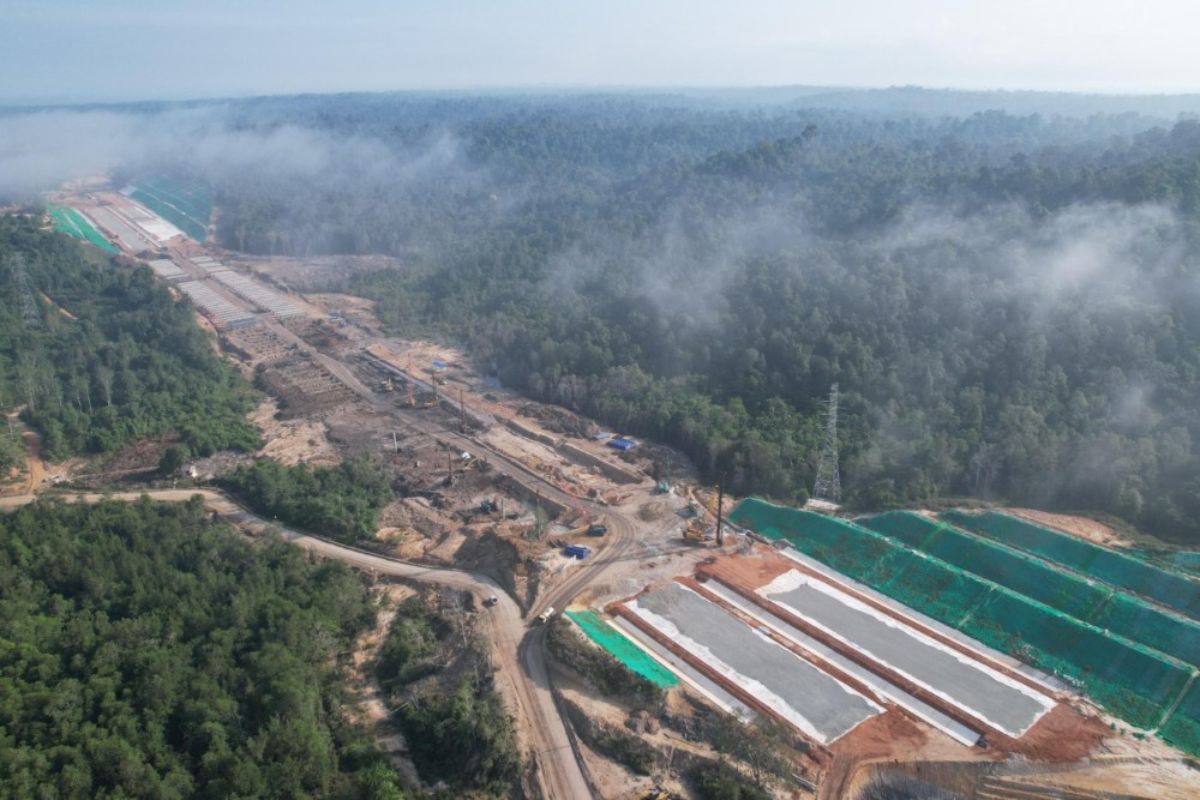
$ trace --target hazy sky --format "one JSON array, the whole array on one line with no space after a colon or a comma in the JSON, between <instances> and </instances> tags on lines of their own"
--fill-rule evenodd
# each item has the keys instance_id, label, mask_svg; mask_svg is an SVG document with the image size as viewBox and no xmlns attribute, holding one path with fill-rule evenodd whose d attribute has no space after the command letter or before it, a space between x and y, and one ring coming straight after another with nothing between
<instances>
[{"instance_id":1,"label":"hazy sky","mask_svg":"<svg viewBox=\"0 0 1200 800\"><path fill-rule=\"evenodd\" d=\"M1200 90L1200 2L1189 0L546 0L0 0L0 101L174 98L316 91L497 87L765 85L792 84L1056 89L1147 92Z\"/></svg>"}]
</instances>

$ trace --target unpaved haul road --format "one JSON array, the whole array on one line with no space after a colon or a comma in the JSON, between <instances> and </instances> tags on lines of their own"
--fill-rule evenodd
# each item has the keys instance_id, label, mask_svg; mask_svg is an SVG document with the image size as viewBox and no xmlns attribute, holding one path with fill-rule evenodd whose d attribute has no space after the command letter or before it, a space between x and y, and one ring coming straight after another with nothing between
<instances>
[{"instance_id":1,"label":"unpaved haul road","mask_svg":"<svg viewBox=\"0 0 1200 800\"><path fill-rule=\"evenodd\" d=\"M534 647L524 640L527 632L519 606L496 582L486 576L453 569L424 566L398 560L295 531L258 517L219 492L210 490L152 490L144 492L101 494L91 493L55 495L66 502L96 503L104 500L135 501L144 496L160 502L184 502L199 494L207 508L239 526L260 532L270 529L278 532L281 537L322 557L334 559L371 573L444 586L473 593L479 598L495 596L499 602L486 612L493 654L518 706L517 713L527 721L534 743L539 779L549 800L572 800L590 797L592 793L579 765L573 746L550 691L546 665L540 641ZM0 510L11 510L48 496L28 494L0 498Z\"/></svg>"},{"instance_id":2,"label":"unpaved haul road","mask_svg":"<svg viewBox=\"0 0 1200 800\"><path fill-rule=\"evenodd\" d=\"M574 800L593 796L582 767L582 757L568 733L553 697L544 649L544 631L538 627L527 631L519 606L497 583L485 576L457 570L412 564L273 525L285 539L321 555L381 574L462 589L483 596L495 595L499 600L489 616L490 642L517 706L516 711L528 724L543 791L548 800ZM594 516L604 516L610 532L605 547L593 558L583 562L567 580L544 594L527 613L532 618L550 607L561 609L586 587L598 581L609 568L628 554L637 539L637 527L633 520L614 509L565 492L532 469L475 438L450 431L370 390L345 363L321 352L278 322L262 318L263 325L312 357L354 393L407 426L449 446L483 455L495 471L564 506L582 508ZM269 525L218 491L157 490L143 493L116 493L106 497L133 501L145 494L156 500L181 502L199 493L208 508L245 527ZM0 499L0 510L33 502L34 494ZM65 500L100 501L106 494L62 495Z\"/></svg>"}]
</instances>

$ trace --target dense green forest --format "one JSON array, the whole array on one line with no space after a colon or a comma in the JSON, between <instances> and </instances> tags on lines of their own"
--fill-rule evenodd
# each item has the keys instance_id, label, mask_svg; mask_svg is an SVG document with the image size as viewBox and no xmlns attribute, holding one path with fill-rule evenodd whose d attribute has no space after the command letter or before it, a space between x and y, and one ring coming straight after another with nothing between
<instances>
[{"instance_id":1,"label":"dense green forest","mask_svg":"<svg viewBox=\"0 0 1200 800\"><path fill-rule=\"evenodd\" d=\"M347 543L373 539L378 526L379 511L393 498L390 476L380 465L367 459L350 459L331 467L312 467L303 463L288 467L272 460L260 460L248 465L241 465L220 477L219 484L240 498L259 513L316 534Z\"/></svg>"},{"instance_id":2,"label":"dense green forest","mask_svg":"<svg viewBox=\"0 0 1200 800\"><path fill-rule=\"evenodd\" d=\"M365 585L340 563L310 563L300 550L280 542L249 543L227 526L210 522L198 498L187 504L155 504L146 499L132 504L112 502L91 506L40 503L0 517L0 727L0 796L15 798L385 798L400 798L392 770L366 736L345 724L339 664L354 636L373 621L374 611Z\"/></svg>"},{"instance_id":3,"label":"dense green forest","mask_svg":"<svg viewBox=\"0 0 1200 800\"><path fill-rule=\"evenodd\" d=\"M1132 99L1016 93L780 91L659 94L342 95L242 100L206 110L224 137L216 159L199 146L125 170L171 172L209 185L217 205L217 236L228 247L258 253L383 253L399 258L400 267L357 276L337 286L378 300L380 315L396 331L440 334L467 345L479 365L512 387L599 418L608 426L676 445L698 464L706 480L725 479L732 491L803 501L813 482L824 399L835 381L841 390L841 460L846 499L854 508L880 508L963 495L1047 508L1113 513L1159 536L1200 542L1200 281L1198 275L1200 192L1200 102L1194 97ZM128 113L154 116L164 109L147 106Z\"/></svg>"},{"instance_id":4,"label":"dense green forest","mask_svg":"<svg viewBox=\"0 0 1200 800\"><path fill-rule=\"evenodd\" d=\"M258 447L258 434L244 417L255 401L253 389L214 353L206 335L195 325L189 305L174 302L166 290L155 284L149 269L124 267L66 237L41 231L31 220L17 217L0 217L0 403L6 408L23 407L23 417L42 433L44 456L55 461L80 453L112 451L139 439L175 434L195 454L206 455L225 448L250 449Z\"/></svg>"},{"instance_id":5,"label":"dense green forest","mask_svg":"<svg viewBox=\"0 0 1200 800\"><path fill-rule=\"evenodd\" d=\"M598 97L508 99L312 98L239 106L236 123L247 131L296 126L318 143L338 133L319 177L276 169L269 176L208 173L220 202L219 233L229 245L262 252L385 252L403 259L404 268L357 276L347 288L378 300L382 318L398 330L442 333L465 341L481 366L535 397L564 404L620 429L677 445L713 480L724 477L733 491L802 501L814 479L823 401L834 381L840 383L842 479L851 505L871 509L965 495L1045 507L1114 513L1160 536L1200 540L1200 384L1200 283L1197 266L1200 195L1200 123L1120 113L1070 117L979 112L953 116L809 107L709 108L695 99Z\"/></svg>"}]
</instances>

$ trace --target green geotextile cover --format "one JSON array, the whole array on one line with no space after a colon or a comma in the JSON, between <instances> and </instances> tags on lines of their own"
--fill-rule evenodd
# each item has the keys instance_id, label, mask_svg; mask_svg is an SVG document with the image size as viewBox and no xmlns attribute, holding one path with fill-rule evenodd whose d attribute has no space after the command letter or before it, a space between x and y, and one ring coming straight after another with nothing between
<instances>
[{"instance_id":1,"label":"green geotextile cover","mask_svg":"<svg viewBox=\"0 0 1200 800\"><path fill-rule=\"evenodd\" d=\"M1138 727L1154 728L1182 691L1193 671L1190 665L1057 611L1049 606L959 568L939 558L917 552L895 539L846 521L806 511L773 505L756 498L741 502L728 518L770 539L785 539L800 551L861 582L988 645L1013 654L1045 670L1082 685L1096 702Z\"/></svg>"},{"instance_id":2,"label":"green geotextile cover","mask_svg":"<svg viewBox=\"0 0 1200 800\"><path fill-rule=\"evenodd\" d=\"M170 222L196 241L203 242L207 239L207 225L212 213L212 204L206 191L199 187L185 185L175 181L158 178L141 181L133 187L130 196Z\"/></svg>"},{"instance_id":3,"label":"green geotextile cover","mask_svg":"<svg viewBox=\"0 0 1200 800\"><path fill-rule=\"evenodd\" d=\"M1196 680L1188 690L1177 709L1159 731L1161 737L1174 746L1193 755L1200 754L1200 680Z\"/></svg>"},{"instance_id":4,"label":"green geotextile cover","mask_svg":"<svg viewBox=\"0 0 1200 800\"><path fill-rule=\"evenodd\" d=\"M1136 596L1106 584L1086 579L1033 555L979 535L973 534L909 511L896 511L858 519L858 523L1027 597L1038 601L1079 620L1155 649L1196 666L1200 666L1200 623L1147 602Z\"/></svg>"},{"instance_id":5,"label":"green geotextile cover","mask_svg":"<svg viewBox=\"0 0 1200 800\"><path fill-rule=\"evenodd\" d=\"M961 511L950 511L941 515L943 520L958 527L967 529L1062 565L1096 579L1144 596L1178 611L1200 621L1200 580L1156 566L1133 555L1120 552L998 512L972 514Z\"/></svg>"},{"instance_id":6,"label":"green geotextile cover","mask_svg":"<svg viewBox=\"0 0 1200 800\"><path fill-rule=\"evenodd\" d=\"M643 677L662 688L668 688L679 684L676 676L634 644L623 635L601 620L595 611L566 611L565 615L577 624L591 640L608 652L633 672Z\"/></svg>"},{"instance_id":7,"label":"green geotextile cover","mask_svg":"<svg viewBox=\"0 0 1200 800\"><path fill-rule=\"evenodd\" d=\"M48 213L55 230L81 240L89 242L105 252L117 253L116 247L110 242L80 214L73 209L67 207L49 206Z\"/></svg>"}]
</instances>

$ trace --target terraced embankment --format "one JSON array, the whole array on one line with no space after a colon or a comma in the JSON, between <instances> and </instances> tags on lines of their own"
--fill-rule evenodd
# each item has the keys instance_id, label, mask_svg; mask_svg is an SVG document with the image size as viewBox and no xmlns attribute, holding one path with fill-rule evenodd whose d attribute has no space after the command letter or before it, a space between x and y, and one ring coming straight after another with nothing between
<instances>
[{"instance_id":1,"label":"terraced embankment","mask_svg":"<svg viewBox=\"0 0 1200 800\"><path fill-rule=\"evenodd\" d=\"M160 178L142 180L126 191L129 196L165 219L196 241L203 243L207 238L207 226L212 213L212 203L206 192L198 187L186 186L178 182Z\"/></svg>"},{"instance_id":2,"label":"terraced embankment","mask_svg":"<svg viewBox=\"0 0 1200 800\"><path fill-rule=\"evenodd\" d=\"M771 540L785 540L801 552L886 595L989 646L1011 654L1085 688L1091 698L1116 715L1141 728L1158 729L1163 738L1192 753L1200 753L1200 684L1194 683L1195 666L1173 652L1164 652L1073 615L1078 613L1098 619L1104 608L1103 591L1051 564L1022 558L1022 554L997 549L982 549L976 541L946 536L947 545L935 545L940 535L929 542L931 554L909 543L921 537L922 530L909 519L874 524L891 529L887 535L850 522L752 499L739 504L729 518ZM966 569L939 556L946 556L969 565ZM1040 587L1036 575L1054 577Z\"/></svg>"},{"instance_id":3,"label":"terraced embankment","mask_svg":"<svg viewBox=\"0 0 1200 800\"><path fill-rule=\"evenodd\" d=\"M108 253L117 253L117 248L81 214L73 209L60 206L50 206L47 211L55 229L60 232L89 243Z\"/></svg>"}]
</instances>

